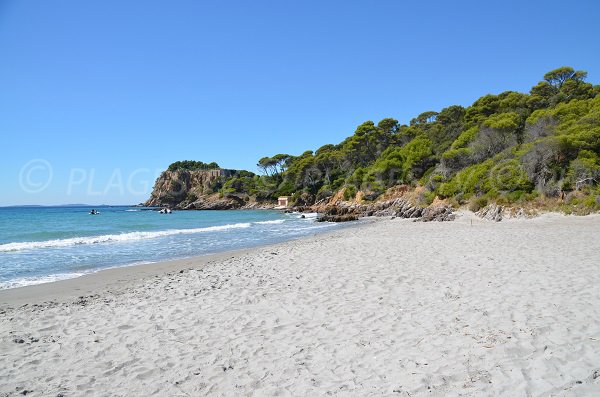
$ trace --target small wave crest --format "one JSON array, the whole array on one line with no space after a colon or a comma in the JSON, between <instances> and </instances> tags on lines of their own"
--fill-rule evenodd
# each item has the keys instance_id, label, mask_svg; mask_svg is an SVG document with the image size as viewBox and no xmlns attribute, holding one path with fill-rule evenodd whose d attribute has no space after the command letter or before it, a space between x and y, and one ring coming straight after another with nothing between
<instances>
[{"instance_id":1,"label":"small wave crest","mask_svg":"<svg viewBox=\"0 0 600 397\"><path fill-rule=\"evenodd\" d=\"M201 228L187 229L175 229L160 231L136 232L86 237L80 237L32 242L19 242L0 244L0 252L9 252L45 248L63 247L77 245L97 244L102 243L141 240L183 234L190 234L223 231L233 229L249 228L251 223L237 223L231 224Z\"/></svg>"},{"instance_id":2,"label":"small wave crest","mask_svg":"<svg viewBox=\"0 0 600 397\"><path fill-rule=\"evenodd\" d=\"M273 224L281 224L286 220L282 219L277 219L279 220L260 221L254 223L257 224L266 225Z\"/></svg>"},{"instance_id":3,"label":"small wave crest","mask_svg":"<svg viewBox=\"0 0 600 397\"><path fill-rule=\"evenodd\" d=\"M64 273L60 274L56 274L44 276L34 277L25 277L4 281L0 281L0 290L7 289L15 288L52 282L74 278L79 277L87 273Z\"/></svg>"}]
</instances>

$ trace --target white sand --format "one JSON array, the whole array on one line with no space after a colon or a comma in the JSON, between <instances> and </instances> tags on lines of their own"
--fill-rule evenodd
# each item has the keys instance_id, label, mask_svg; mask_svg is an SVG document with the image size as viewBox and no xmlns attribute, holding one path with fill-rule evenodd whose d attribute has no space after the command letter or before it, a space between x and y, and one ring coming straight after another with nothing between
<instances>
[{"instance_id":1,"label":"white sand","mask_svg":"<svg viewBox=\"0 0 600 397\"><path fill-rule=\"evenodd\" d=\"M18 395L27 389L31 396L48 395L174 396L371 395L414 396L504 395L509 396L600 396L600 216L574 217L548 215L532 220L515 220L493 223L465 216L452 223L415 223L404 220L383 220L371 224L219 258L182 261L153 268L133 268L65 282L0 292L0 395ZM32 303L54 298L58 303L32 307ZM96 296L78 299L81 291L92 291ZM29 306L10 308L27 301Z\"/></svg>"}]
</instances>

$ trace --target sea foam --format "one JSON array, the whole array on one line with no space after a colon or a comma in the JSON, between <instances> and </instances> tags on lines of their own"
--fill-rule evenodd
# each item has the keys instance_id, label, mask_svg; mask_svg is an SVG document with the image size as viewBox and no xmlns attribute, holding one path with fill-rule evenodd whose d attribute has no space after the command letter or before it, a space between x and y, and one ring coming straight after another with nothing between
<instances>
[{"instance_id":1,"label":"sea foam","mask_svg":"<svg viewBox=\"0 0 600 397\"><path fill-rule=\"evenodd\" d=\"M209 232L223 231L233 229L241 229L250 227L252 223L237 223L231 224L189 229L173 229L160 231L134 232L85 237L79 237L31 242L17 242L2 244L0 246L0 252L9 252L45 248L63 247L77 245L97 244L102 243L141 240L168 236L186 234L204 233Z\"/></svg>"},{"instance_id":2,"label":"sea foam","mask_svg":"<svg viewBox=\"0 0 600 397\"><path fill-rule=\"evenodd\" d=\"M58 281L79 277L87 273L61 273L59 274L55 274L43 276L35 277L25 277L13 279L12 280L0 281L0 290L4 289L15 288L46 283Z\"/></svg>"},{"instance_id":3,"label":"sea foam","mask_svg":"<svg viewBox=\"0 0 600 397\"><path fill-rule=\"evenodd\" d=\"M282 219L277 219L279 220L260 221L254 223L257 224L266 225L273 224L281 224L286 220Z\"/></svg>"}]
</instances>

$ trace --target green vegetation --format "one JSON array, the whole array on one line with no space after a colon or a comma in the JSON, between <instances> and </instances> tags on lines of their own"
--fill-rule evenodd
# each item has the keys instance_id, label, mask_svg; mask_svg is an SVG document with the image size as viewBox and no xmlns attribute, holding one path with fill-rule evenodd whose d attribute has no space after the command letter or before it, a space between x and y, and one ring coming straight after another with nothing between
<instances>
[{"instance_id":1,"label":"green vegetation","mask_svg":"<svg viewBox=\"0 0 600 397\"><path fill-rule=\"evenodd\" d=\"M262 175L238 174L224 183L221 192L249 194L261 199L273 199L284 194L308 204L333 196L339 191L345 200L352 200L361 192L360 198L373 201L392 186L403 184L413 186L422 185L425 189L423 194L430 202L436 196L447 199L451 202L478 208L492 201L509 204L541 199L569 197L574 206L596 209L600 208L600 86L585 82L588 73L568 67L562 67L544 74L544 79L532 88L528 94L509 91L494 95L485 95L466 108L455 105L441 110L423 112L405 125L392 118L386 118L377 123L367 121L357 127L353 134L338 144L329 144L297 156L282 154L260 159L257 165ZM186 161L172 164L169 169L206 169L217 165Z\"/></svg>"},{"instance_id":2,"label":"green vegetation","mask_svg":"<svg viewBox=\"0 0 600 397\"><path fill-rule=\"evenodd\" d=\"M178 161L170 164L167 170L169 171L186 170L203 170L218 169L219 165L215 162L209 163L205 163L198 161L185 160L183 161Z\"/></svg>"}]
</instances>

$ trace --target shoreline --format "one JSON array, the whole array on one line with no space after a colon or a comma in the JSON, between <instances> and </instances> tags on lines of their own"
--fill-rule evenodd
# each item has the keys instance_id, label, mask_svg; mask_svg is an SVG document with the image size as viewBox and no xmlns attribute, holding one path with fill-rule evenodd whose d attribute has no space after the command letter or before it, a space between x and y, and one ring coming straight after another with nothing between
<instances>
[{"instance_id":1,"label":"shoreline","mask_svg":"<svg viewBox=\"0 0 600 397\"><path fill-rule=\"evenodd\" d=\"M5 289L0 289L0 310L10 307L47 303L51 301L56 302L63 302L83 296L107 292L128 286L131 284L170 273L188 270L194 268L200 268L208 264L257 252L271 247L275 248L288 243L330 234L346 228L359 228L382 219L365 219L352 224L347 224L340 228L325 231L278 242L262 244L255 246L202 255L197 255L189 257L149 263L117 265L113 267L105 268L71 278Z\"/></svg>"},{"instance_id":2,"label":"shoreline","mask_svg":"<svg viewBox=\"0 0 600 397\"><path fill-rule=\"evenodd\" d=\"M14 307L52 302L60 303L73 299L105 292L110 292L153 277L163 276L176 272L199 268L217 262L259 252L270 247L274 248L294 242L299 242L320 236L326 237L348 228L358 228L365 227L373 223L394 220L394 217L377 216L361 217L358 221L344 223L342 227L278 242L261 244L256 246L182 258L145 263L117 265L97 270L70 278L12 288L0 289L0 310L10 307ZM521 221L532 221L539 218L580 217L579 215L569 215L557 212L547 212L538 214L529 218L505 218L502 223ZM498 223L493 220L478 216L474 212L466 210L460 210L456 212L458 219L451 222L468 219L472 222L487 222L491 224ZM395 222L414 222L413 218L396 218ZM592 217L596 216L600 218L600 214L590 214L583 217Z\"/></svg>"}]
</instances>

